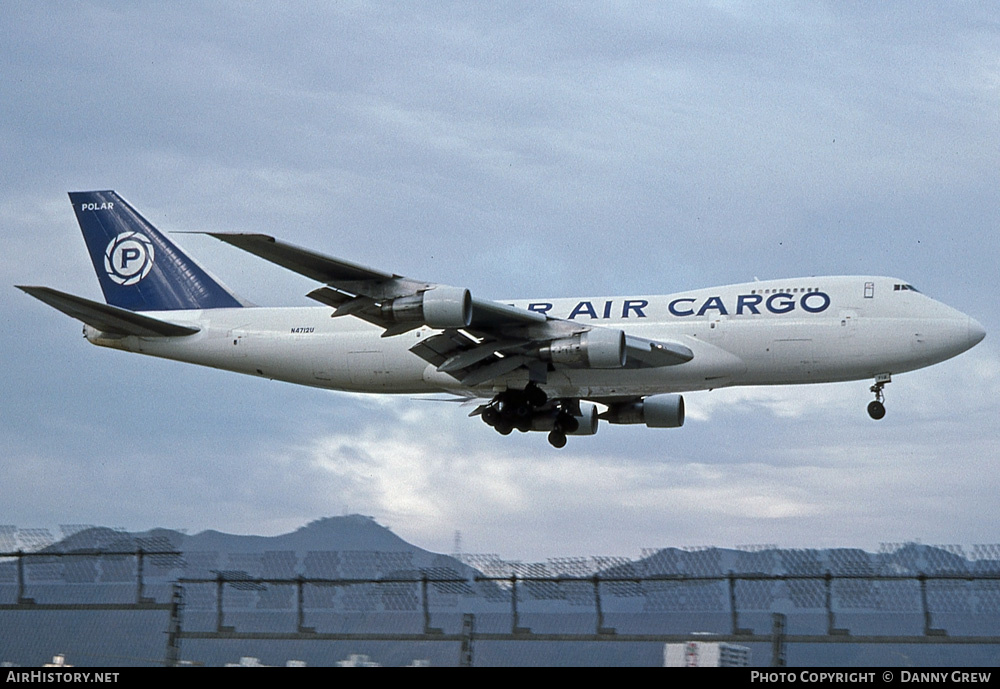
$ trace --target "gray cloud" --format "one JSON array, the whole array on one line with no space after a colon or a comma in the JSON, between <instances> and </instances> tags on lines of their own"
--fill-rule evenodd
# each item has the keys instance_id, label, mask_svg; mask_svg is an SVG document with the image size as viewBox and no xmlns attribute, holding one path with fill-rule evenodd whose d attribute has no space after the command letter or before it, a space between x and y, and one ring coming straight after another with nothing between
<instances>
[{"instance_id":1,"label":"gray cloud","mask_svg":"<svg viewBox=\"0 0 1000 689\"><path fill-rule=\"evenodd\" d=\"M165 5L90 2L14 4L0 19L0 146L5 176L0 202L5 241L0 268L5 284L45 284L93 298L100 297L65 191L114 187L163 230L265 231L320 251L495 297L658 293L762 277L848 273L895 274L996 329L997 171L1000 44L992 11L973 6L721 5L440 4L415 6L358 3ZM376 515L419 544L445 551L460 528L467 548L517 556L595 552L633 554L648 545L761 542L864 545L910 538L967 543L994 539L996 485L988 477L997 439L999 357L991 339L957 360L899 378L888 388L890 416L877 426L864 417L867 384L719 391L689 395L690 422L676 433L612 427L554 454L538 434L500 438L456 405L333 394L96 349L81 341L78 325L11 288L0 291L5 392L0 398L2 521L27 526L91 521L137 528L160 525L274 533L344 509ZM182 234L177 240L240 293L262 304L305 304L311 283L204 237Z\"/></svg>"}]
</instances>

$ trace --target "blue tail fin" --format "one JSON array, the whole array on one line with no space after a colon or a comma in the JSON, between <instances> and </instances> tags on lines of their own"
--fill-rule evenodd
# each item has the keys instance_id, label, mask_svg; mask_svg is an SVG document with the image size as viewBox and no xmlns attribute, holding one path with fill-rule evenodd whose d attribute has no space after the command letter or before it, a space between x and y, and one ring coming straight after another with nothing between
<instances>
[{"instance_id":1,"label":"blue tail fin","mask_svg":"<svg viewBox=\"0 0 1000 689\"><path fill-rule=\"evenodd\" d=\"M222 284L212 277L146 220L114 191L93 191L89 192L70 192L69 195L104 294L108 304L134 311L152 311L240 307L245 305Z\"/></svg>"}]
</instances>

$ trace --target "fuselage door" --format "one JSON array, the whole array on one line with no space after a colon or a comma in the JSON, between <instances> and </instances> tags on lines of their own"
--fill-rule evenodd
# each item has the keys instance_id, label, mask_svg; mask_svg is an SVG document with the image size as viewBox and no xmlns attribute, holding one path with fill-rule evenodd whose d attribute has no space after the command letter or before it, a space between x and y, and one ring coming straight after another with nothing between
<instances>
[{"instance_id":1,"label":"fuselage door","mask_svg":"<svg viewBox=\"0 0 1000 689\"><path fill-rule=\"evenodd\" d=\"M839 330L841 339L848 339L855 336L857 329L858 312L852 309L842 309L839 313Z\"/></svg>"},{"instance_id":2,"label":"fuselage door","mask_svg":"<svg viewBox=\"0 0 1000 689\"><path fill-rule=\"evenodd\" d=\"M718 340L724 337L726 330L726 324L727 316L714 312L710 312L707 315L708 330L707 328L707 338L710 340Z\"/></svg>"},{"instance_id":3,"label":"fuselage door","mask_svg":"<svg viewBox=\"0 0 1000 689\"><path fill-rule=\"evenodd\" d=\"M381 350L357 350L348 352L349 375L351 383L361 389L382 389L387 387L389 373L386 366L385 355Z\"/></svg>"},{"instance_id":4,"label":"fuselage door","mask_svg":"<svg viewBox=\"0 0 1000 689\"><path fill-rule=\"evenodd\" d=\"M246 359L249 355L250 338L248 330L242 327L231 329L227 335L229 343L227 346L231 352L233 358Z\"/></svg>"}]
</instances>

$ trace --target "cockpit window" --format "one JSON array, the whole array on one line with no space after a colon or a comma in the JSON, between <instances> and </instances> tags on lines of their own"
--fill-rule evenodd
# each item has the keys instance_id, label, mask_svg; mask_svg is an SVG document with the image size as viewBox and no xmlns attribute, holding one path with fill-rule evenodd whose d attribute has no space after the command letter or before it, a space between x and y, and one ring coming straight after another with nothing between
<instances>
[{"instance_id":1,"label":"cockpit window","mask_svg":"<svg viewBox=\"0 0 1000 689\"><path fill-rule=\"evenodd\" d=\"M908 284L894 284L894 291L911 291L918 292L920 291L913 286Z\"/></svg>"}]
</instances>

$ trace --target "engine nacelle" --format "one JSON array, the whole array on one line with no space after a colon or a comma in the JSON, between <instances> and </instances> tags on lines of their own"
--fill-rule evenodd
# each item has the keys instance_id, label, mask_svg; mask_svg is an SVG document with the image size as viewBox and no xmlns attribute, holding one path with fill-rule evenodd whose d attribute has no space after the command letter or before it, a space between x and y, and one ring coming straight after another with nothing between
<instances>
[{"instance_id":1,"label":"engine nacelle","mask_svg":"<svg viewBox=\"0 0 1000 689\"><path fill-rule=\"evenodd\" d=\"M643 424L651 428L677 428L683 425L685 417L685 409L683 396L674 394L662 394L649 396L640 401L609 406L608 411L601 416L614 424Z\"/></svg>"},{"instance_id":2,"label":"engine nacelle","mask_svg":"<svg viewBox=\"0 0 1000 689\"><path fill-rule=\"evenodd\" d=\"M470 325L472 318L472 298L468 289L445 286L438 286L417 295L401 297L386 302L381 306L382 316L397 322L419 322L436 329L463 328Z\"/></svg>"},{"instance_id":3,"label":"engine nacelle","mask_svg":"<svg viewBox=\"0 0 1000 689\"><path fill-rule=\"evenodd\" d=\"M580 423L578 429L566 435L577 435L581 436L588 435L593 435L597 433L599 422L598 410L595 404L584 402L580 402L580 408L581 414L573 417Z\"/></svg>"},{"instance_id":4,"label":"engine nacelle","mask_svg":"<svg viewBox=\"0 0 1000 689\"><path fill-rule=\"evenodd\" d=\"M611 369L624 367L626 363L626 350L625 333L621 330L598 328L572 337L552 341L540 350L541 357L553 363L600 369Z\"/></svg>"}]
</instances>

